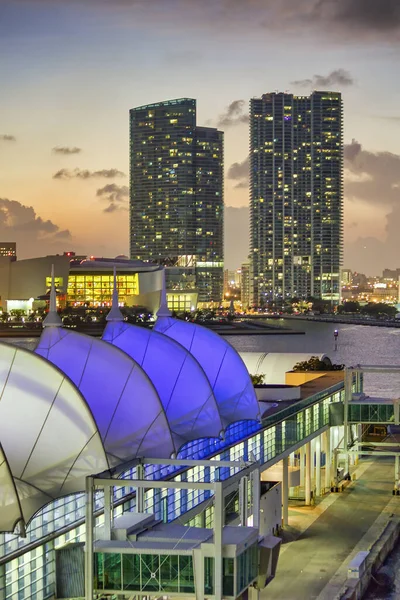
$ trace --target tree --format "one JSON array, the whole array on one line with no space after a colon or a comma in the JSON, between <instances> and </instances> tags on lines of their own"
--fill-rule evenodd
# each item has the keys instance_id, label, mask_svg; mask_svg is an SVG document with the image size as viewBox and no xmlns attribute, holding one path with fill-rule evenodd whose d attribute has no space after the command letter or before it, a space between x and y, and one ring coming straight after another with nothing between
<instances>
[{"instance_id":1,"label":"tree","mask_svg":"<svg viewBox=\"0 0 400 600\"><path fill-rule=\"evenodd\" d=\"M358 301L355 301L350 300L346 301L342 304L338 306L337 310L339 314L346 313L352 313L352 314L361 312L360 311L360 305Z\"/></svg>"},{"instance_id":2,"label":"tree","mask_svg":"<svg viewBox=\"0 0 400 600\"><path fill-rule=\"evenodd\" d=\"M265 378L265 374L250 374L250 377L254 386L259 385L263 385Z\"/></svg>"},{"instance_id":3,"label":"tree","mask_svg":"<svg viewBox=\"0 0 400 600\"><path fill-rule=\"evenodd\" d=\"M328 364L321 360L316 356L312 356L309 360L305 361L301 361L295 364L292 370L296 372L325 371L344 370L344 364Z\"/></svg>"},{"instance_id":4,"label":"tree","mask_svg":"<svg viewBox=\"0 0 400 600\"><path fill-rule=\"evenodd\" d=\"M395 306L384 303L377 303L371 302L362 308L362 313L376 318L385 317L390 317L394 318L398 311Z\"/></svg>"}]
</instances>

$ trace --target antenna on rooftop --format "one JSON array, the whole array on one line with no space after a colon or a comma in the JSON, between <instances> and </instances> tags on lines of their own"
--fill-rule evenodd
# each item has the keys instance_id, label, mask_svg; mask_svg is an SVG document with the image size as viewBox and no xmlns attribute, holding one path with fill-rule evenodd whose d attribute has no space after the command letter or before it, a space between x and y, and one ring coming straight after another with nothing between
<instances>
[{"instance_id":1,"label":"antenna on rooftop","mask_svg":"<svg viewBox=\"0 0 400 600\"><path fill-rule=\"evenodd\" d=\"M57 327L62 327L62 322L60 317L57 312L56 297L56 293L54 271L54 263L51 269L51 283L50 296L49 311L46 317L43 322L43 327L50 327L48 326Z\"/></svg>"},{"instance_id":2,"label":"antenna on rooftop","mask_svg":"<svg viewBox=\"0 0 400 600\"><path fill-rule=\"evenodd\" d=\"M106 318L106 321L110 322L122 322L124 319L122 314L119 308L118 296L117 281L116 271L116 267L114 264L113 273L114 282L113 289L112 302L112 306Z\"/></svg>"},{"instance_id":3,"label":"antenna on rooftop","mask_svg":"<svg viewBox=\"0 0 400 600\"><path fill-rule=\"evenodd\" d=\"M158 319L160 317L170 317L173 315L172 314L168 307L166 289L166 270L164 266L162 273L162 287L160 301L160 306L156 314L157 314Z\"/></svg>"}]
</instances>

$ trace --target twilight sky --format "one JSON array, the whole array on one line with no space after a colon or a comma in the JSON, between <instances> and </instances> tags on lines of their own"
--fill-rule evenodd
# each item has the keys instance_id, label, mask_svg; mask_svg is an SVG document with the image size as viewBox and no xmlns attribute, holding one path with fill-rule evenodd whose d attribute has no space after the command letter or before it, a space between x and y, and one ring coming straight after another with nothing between
<instances>
[{"instance_id":1,"label":"twilight sky","mask_svg":"<svg viewBox=\"0 0 400 600\"><path fill-rule=\"evenodd\" d=\"M134 106L179 97L197 98L198 125L219 126L225 133L226 268L237 268L248 254L248 195L246 158L248 153L248 98L273 90L308 93L313 89L331 89L343 92L345 121L345 267L371 274L380 273L383 267L400 267L400 4L397 0L0 0L0 240L18 242L20 258L73 249L80 253L109 256L128 252L128 110Z\"/></svg>"}]
</instances>

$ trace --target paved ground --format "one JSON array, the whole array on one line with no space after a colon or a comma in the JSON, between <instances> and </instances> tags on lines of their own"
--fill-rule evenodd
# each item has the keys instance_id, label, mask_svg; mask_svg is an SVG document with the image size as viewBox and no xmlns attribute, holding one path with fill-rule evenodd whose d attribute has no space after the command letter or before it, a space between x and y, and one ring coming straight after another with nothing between
<instances>
[{"instance_id":1,"label":"paved ground","mask_svg":"<svg viewBox=\"0 0 400 600\"><path fill-rule=\"evenodd\" d=\"M318 505L310 509L306 507L289 511L289 522L294 521L296 526L304 531L296 540L282 546L276 578L260 594L260 600L311 600L317 598L320 593L357 544L370 528L381 512L393 497L391 493L394 471L394 462L392 458L388 459L380 458L362 465L363 472L358 480L339 495L331 495ZM293 529L289 529L289 535L294 534ZM318 516L312 523L313 517Z\"/></svg>"}]
</instances>

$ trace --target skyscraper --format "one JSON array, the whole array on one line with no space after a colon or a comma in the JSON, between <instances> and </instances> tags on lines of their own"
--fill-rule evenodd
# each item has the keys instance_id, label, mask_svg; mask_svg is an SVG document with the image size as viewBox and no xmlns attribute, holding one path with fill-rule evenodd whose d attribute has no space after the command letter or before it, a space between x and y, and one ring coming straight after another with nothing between
<instances>
[{"instance_id":1,"label":"skyscraper","mask_svg":"<svg viewBox=\"0 0 400 600\"><path fill-rule=\"evenodd\" d=\"M179 287L195 285L199 292L199 301L220 301L222 297L223 277L223 133L215 129L196 126L196 100L184 98L140 107L130 110L130 173L131 181L130 204L130 250L131 258L158 262L171 267L168 285Z\"/></svg>"},{"instance_id":2,"label":"skyscraper","mask_svg":"<svg viewBox=\"0 0 400 600\"><path fill-rule=\"evenodd\" d=\"M343 177L342 101L340 92L314 92L309 96L296 96L286 93L269 93L251 100L250 145L250 245L252 268L252 302L262 304L271 300L279 301L296 296L304 298L310 296L338 302L340 289L340 268L342 255Z\"/></svg>"}]
</instances>

